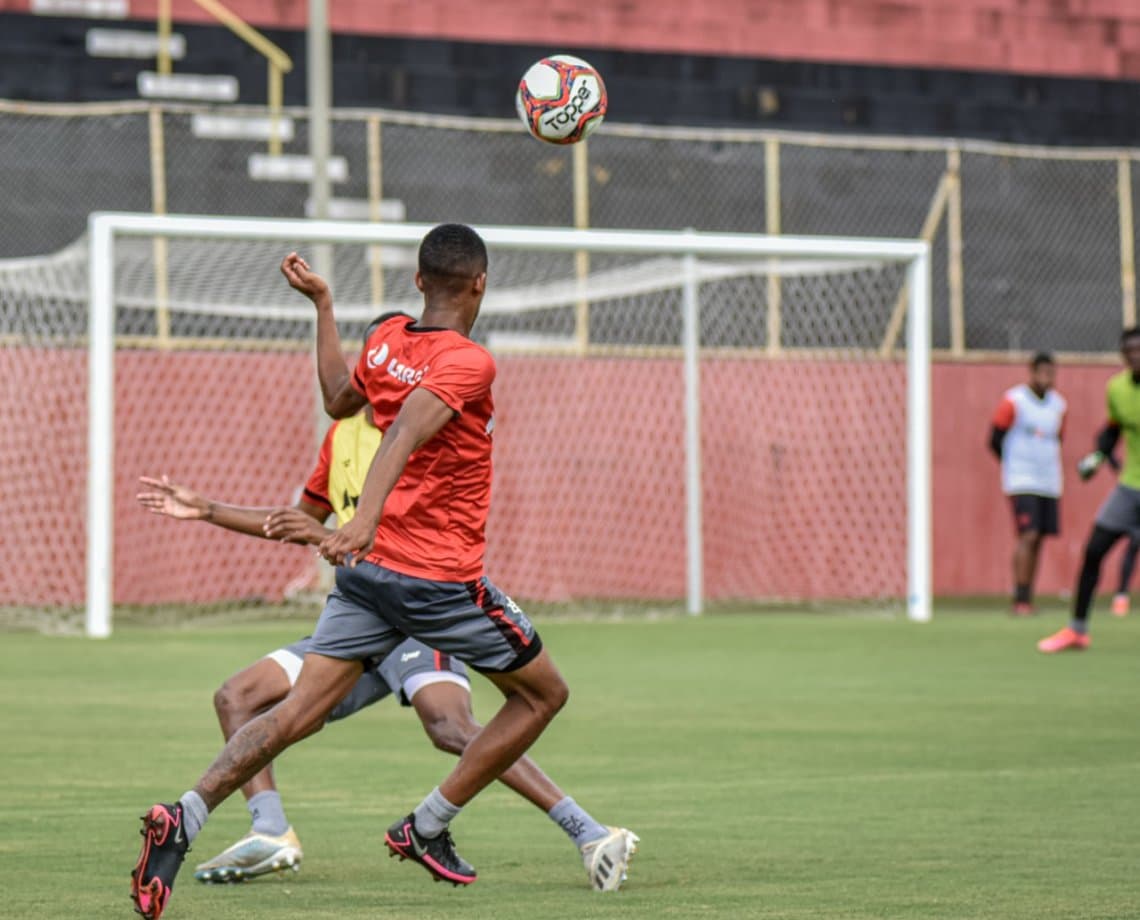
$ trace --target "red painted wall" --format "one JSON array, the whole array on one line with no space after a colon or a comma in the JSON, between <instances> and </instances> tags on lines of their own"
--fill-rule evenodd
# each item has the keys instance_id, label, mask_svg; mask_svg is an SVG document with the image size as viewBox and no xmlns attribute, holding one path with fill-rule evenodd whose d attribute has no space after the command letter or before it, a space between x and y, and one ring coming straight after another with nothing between
<instances>
[{"instance_id":1,"label":"red painted wall","mask_svg":"<svg viewBox=\"0 0 1140 920\"><path fill-rule=\"evenodd\" d=\"M933 455L934 511L934 587L937 594L974 594L1004 591L1009 583L1010 558L1013 542L1012 520L1001 494L996 460L983 448L988 436L988 418L1005 388L1023 381L1025 373L1020 367L1005 365L944 365L934 367L932 380L934 420ZM1079 457L1091 450L1095 433L1104 423L1104 384L1116 368L1101 366L1060 367L1057 388L1067 398L1069 409L1064 447L1065 495L1061 502L1062 535L1046 544L1038 586L1041 593L1071 592L1079 566L1082 547L1099 504L1115 484L1115 477L1104 471L1090 483L1081 483L1074 471ZM1115 573L1115 555L1109 568Z\"/></svg>"},{"instance_id":2,"label":"red painted wall","mask_svg":"<svg viewBox=\"0 0 1140 920\"><path fill-rule=\"evenodd\" d=\"M1105 78L1140 78L1140 4L1132 0L863 0L719 0L715 3L695 3L688 0L630 0L620 3L583 4L574 0L551 0L522 9L515 0L334 0L329 7L334 31L475 41L606 48L886 65L975 69ZM307 21L307 0L229 0L229 7L259 26L301 29ZM208 22L208 16L189 0L173 0L177 21ZM158 0L130 0L132 18L154 19ZM0 10L25 11L30 0L0 0Z\"/></svg>"},{"instance_id":3,"label":"red painted wall","mask_svg":"<svg viewBox=\"0 0 1140 920\"><path fill-rule=\"evenodd\" d=\"M893 362L709 361L702 370L706 592L713 598L902 595L905 584L903 373ZM685 593L681 367L675 360L544 359L502 358L497 382L496 481L487 570L521 598L613 597L676 598ZM220 499L258 506L292 502L314 459L311 359L302 355L125 352L119 354L116 379L115 582L117 603L274 597L313 576L312 554L303 549L270 545L197 523L179 523L145 514L135 503L138 475L166 473ZM86 450L85 353L10 347L0 365L0 418L10 435L0 487L0 605L80 603L83 593ZM941 595L1003 593L1007 586L1012 524L987 447L988 417L1004 389L1024 378L1019 366L944 364L933 368L935 589ZM1050 594L1071 588L1084 535L1112 477L1081 485L1070 471L1102 421L1103 386L1111 367L1062 367L1058 383L1071 405L1065 460L1064 535L1047 546L1039 589Z\"/></svg>"}]
</instances>

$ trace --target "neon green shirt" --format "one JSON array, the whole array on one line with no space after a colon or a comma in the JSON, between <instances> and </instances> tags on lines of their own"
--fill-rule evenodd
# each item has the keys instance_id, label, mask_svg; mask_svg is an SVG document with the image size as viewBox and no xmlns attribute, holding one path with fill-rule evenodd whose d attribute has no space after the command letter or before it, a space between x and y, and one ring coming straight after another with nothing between
<instances>
[{"instance_id":1,"label":"neon green shirt","mask_svg":"<svg viewBox=\"0 0 1140 920\"><path fill-rule=\"evenodd\" d=\"M1125 370L1113 376L1109 381L1106 388L1107 413L1110 423L1119 426L1124 436L1126 455L1119 479L1121 484L1133 489L1140 489L1140 384L1133 381L1131 371Z\"/></svg>"}]
</instances>

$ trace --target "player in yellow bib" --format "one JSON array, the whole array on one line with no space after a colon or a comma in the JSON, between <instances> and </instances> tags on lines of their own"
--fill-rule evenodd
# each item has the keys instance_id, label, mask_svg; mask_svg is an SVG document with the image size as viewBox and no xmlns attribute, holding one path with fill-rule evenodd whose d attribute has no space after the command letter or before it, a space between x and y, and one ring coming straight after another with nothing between
<instances>
[{"instance_id":1,"label":"player in yellow bib","mask_svg":"<svg viewBox=\"0 0 1140 920\"><path fill-rule=\"evenodd\" d=\"M185 520L204 520L230 530L275 540L316 545L330 533L322 524L332 511L341 527L353 517L368 469L383 437L374 423L370 406L358 414L335 423L325 436L317 464L293 508L251 508L214 502L166 479L143 478L139 502L150 511ZM344 718L390 695L415 710L432 742L440 750L459 755L481 727L472 714L468 673L461 662L410 637L379 661L368 662L360 679L327 718L330 723ZM601 825L546 776L526 755L499 777L503 783L547 813L576 844L593 888L616 891L624 881L628 864L639 838L627 829ZM203 882L239 881L284 869L298 867L302 858L301 844L285 815L270 764L241 788L253 821L250 832L218 855L197 866L194 877ZM213 697L217 716L226 740L248 722L283 699L297 679L309 644L309 637L276 650L228 679ZM364 340L378 324L396 314L386 314L370 325Z\"/></svg>"},{"instance_id":2,"label":"player in yellow bib","mask_svg":"<svg viewBox=\"0 0 1140 920\"><path fill-rule=\"evenodd\" d=\"M1103 463L1109 460L1118 441L1123 434L1126 454L1118 484L1099 509L1084 551L1084 557L1075 595L1073 615L1069 625L1038 643L1038 650L1047 653L1085 649L1089 647L1088 618L1104 558L1119 539L1136 531L1140 526L1140 326L1124 330L1121 339L1121 351L1126 368L1109 379L1106 389L1107 423L1097 436L1096 449L1080 461L1078 472L1083 480L1091 478Z\"/></svg>"}]
</instances>

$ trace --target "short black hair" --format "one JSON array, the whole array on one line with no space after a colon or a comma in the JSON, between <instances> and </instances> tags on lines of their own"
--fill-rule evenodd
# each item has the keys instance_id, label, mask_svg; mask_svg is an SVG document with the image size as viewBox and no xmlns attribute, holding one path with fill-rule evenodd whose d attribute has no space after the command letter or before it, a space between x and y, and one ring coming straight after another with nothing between
<instances>
[{"instance_id":1,"label":"short black hair","mask_svg":"<svg viewBox=\"0 0 1140 920\"><path fill-rule=\"evenodd\" d=\"M1140 326L1132 326L1123 330L1120 341L1121 347L1123 347L1129 339L1140 337Z\"/></svg>"},{"instance_id":2,"label":"short black hair","mask_svg":"<svg viewBox=\"0 0 1140 920\"><path fill-rule=\"evenodd\" d=\"M418 256L418 270L428 283L458 287L487 270L487 251L483 240L471 227L462 224L451 223L435 226L421 241Z\"/></svg>"},{"instance_id":3,"label":"short black hair","mask_svg":"<svg viewBox=\"0 0 1140 920\"><path fill-rule=\"evenodd\" d=\"M1043 365L1054 365L1055 361L1052 354L1042 350L1034 355L1030 363L1030 367L1034 370L1036 370Z\"/></svg>"},{"instance_id":4,"label":"short black hair","mask_svg":"<svg viewBox=\"0 0 1140 920\"><path fill-rule=\"evenodd\" d=\"M380 325L397 316L403 316L409 319L415 318L403 311L396 310L383 313L371 320L364 332L363 341L365 345L371 336Z\"/></svg>"}]
</instances>

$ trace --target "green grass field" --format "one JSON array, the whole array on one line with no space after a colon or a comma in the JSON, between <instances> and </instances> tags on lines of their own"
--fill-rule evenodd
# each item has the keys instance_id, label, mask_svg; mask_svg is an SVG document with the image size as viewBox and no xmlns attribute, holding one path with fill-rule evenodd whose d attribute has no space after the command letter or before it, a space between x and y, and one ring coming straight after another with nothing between
<instances>
[{"instance_id":1,"label":"green grass field","mask_svg":"<svg viewBox=\"0 0 1140 920\"><path fill-rule=\"evenodd\" d=\"M1045 658L1032 643L1062 622L1057 612L1030 622L974 613L941 614L927 627L885 618L777 614L539 623L572 688L570 704L533 752L548 773L600 819L633 827L643 839L625 890L613 896L591 892L570 842L544 815L499 787L486 791L453 826L461 851L480 871L480 881L466 891L432 883L424 870L386 858L382 831L440 780L451 761L428 746L413 715L387 701L304 742L279 761L278 775L287 811L306 846L302 872L231 887L202 887L184 870L166 918L497 918L1003 918L1133 918L1140 915L1140 733L1137 710L1140 622L1097 618L1092 652ZM304 623L278 622L161 630L127 627L107 642L13 634L0 637L0 917L128 918L128 872L137 855L139 815L154 799L172 799L188 788L220 747L209 698L224 676L303 631ZM247 817L239 797L220 808L195 844L189 864L212 855L246 830ZM476 706L483 717L495 706L491 685L476 680Z\"/></svg>"}]
</instances>

